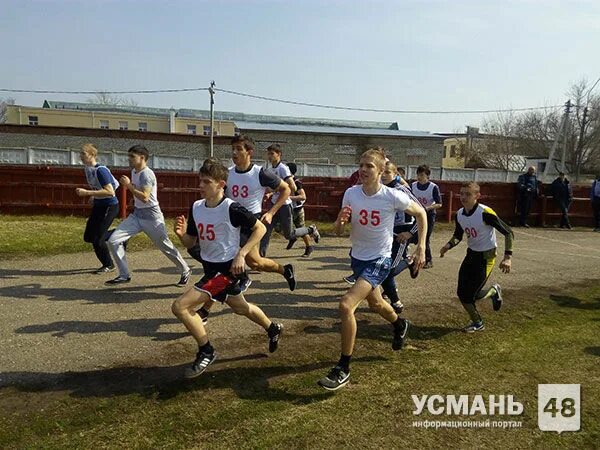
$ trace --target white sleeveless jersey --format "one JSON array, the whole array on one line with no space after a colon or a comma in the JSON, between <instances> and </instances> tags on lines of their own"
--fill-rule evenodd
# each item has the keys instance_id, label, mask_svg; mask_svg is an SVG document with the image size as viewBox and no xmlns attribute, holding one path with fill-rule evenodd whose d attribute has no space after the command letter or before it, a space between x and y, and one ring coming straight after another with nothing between
<instances>
[{"instance_id":1,"label":"white sleeveless jersey","mask_svg":"<svg viewBox=\"0 0 600 450\"><path fill-rule=\"evenodd\" d=\"M352 243L351 256L364 262L382 257L390 257L393 240L393 230L396 211L403 211L409 207L411 199L403 192L382 185L379 191L370 197L364 193L362 185L357 185L346 189L342 203L342 207L348 206L352 208L351 221L352 228L350 238Z\"/></svg>"},{"instance_id":2,"label":"white sleeveless jersey","mask_svg":"<svg viewBox=\"0 0 600 450\"><path fill-rule=\"evenodd\" d=\"M267 187L261 186L259 177L261 166L253 165L247 172L241 173L236 172L235 166L230 167L227 182L226 197L237 202L254 214L260 214L262 210L262 201Z\"/></svg>"},{"instance_id":3,"label":"white sleeveless jersey","mask_svg":"<svg viewBox=\"0 0 600 450\"><path fill-rule=\"evenodd\" d=\"M412 193L424 207L430 206L435 203L433 195L434 188L438 185L432 182L429 182L429 187L425 190L420 190L417 186L418 182L414 181L411 185Z\"/></svg>"},{"instance_id":4,"label":"white sleeveless jersey","mask_svg":"<svg viewBox=\"0 0 600 450\"><path fill-rule=\"evenodd\" d=\"M222 202L217 206L213 208L206 207L204 199L194 202L192 209L193 218L198 234L198 241L201 251L201 255L203 260L216 263L223 262L227 262L233 259L239 250L240 236L240 229L232 225L230 218L230 205L235 202L228 198L224 198Z\"/></svg>"},{"instance_id":5,"label":"white sleeveless jersey","mask_svg":"<svg viewBox=\"0 0 600 450\"><path fill-rule=\"evenodd\" d=\"M496 235L494 227L485 223L483 219L483 213L497 215L492 209L483 204L479 204L475 211L469 216L465 215L464 207L459 209L457 213L456 219L463 230L467 237L467 245L471 250L481 252L490 250L497 247Z\"/></svg>"},{"instance_id":6,"label":"white sleeveless jersey","mask_svg":"<svg viewBox=\"0 0 600 450\"><path fill-rule=\"evenodd\" d=\"M291 172L286 164L280 161L276 167L272 167L264 169L276 175L283 180L287 184L286 180L292 176ZM278 192L274 192L271 200L273 204L277 202L280 194ZM293 202L288 198L284 204L290 204Z\"/></svg>"}]
</instances>

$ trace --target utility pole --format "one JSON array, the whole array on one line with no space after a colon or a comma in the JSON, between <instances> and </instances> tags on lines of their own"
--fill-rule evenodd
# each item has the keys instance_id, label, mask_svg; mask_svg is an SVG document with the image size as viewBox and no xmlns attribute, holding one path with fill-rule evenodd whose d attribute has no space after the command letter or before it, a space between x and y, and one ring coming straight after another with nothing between
<instances>
[{"instance_id":1,"label":"utility pole","mask_svg":"<svg viewBox=\"0 0 600 450\"><path fill-rule=\"evenodd\" d=\"M584 140L588 110L587 105L585 108L584 106L582 121L580 129L579 139L577 144L576 159L576 181L579 181L581 165Z\"/></svg>"},{"instance_id":2,"label":"utility pole","mask_svg":"<svg viewBox=\"0 0 600 450\"><path fill-rule=\"evenodd\" d=\"M566 140L566 134L568 119L572 105L569 99L565 104L565 110L556 136L547 161L542 177L542 181L547 181L547 177L551 166L554 160L554 157L558 143L560 139L561 135L564 135Z\"/></svg>"},{"instance_id":3,"label":"utility pole","mask_svg":"<svg viewBox=\"0 0 600 450\"><path fill-rule=\"evenodd\" d=\"M214 157L214 144L213 139L214 141L214 99L215 89L214 91L215 84L214 80L210 82L210 86L208 90L210 94L210 157Z\"/></svg>"}]
</instances>

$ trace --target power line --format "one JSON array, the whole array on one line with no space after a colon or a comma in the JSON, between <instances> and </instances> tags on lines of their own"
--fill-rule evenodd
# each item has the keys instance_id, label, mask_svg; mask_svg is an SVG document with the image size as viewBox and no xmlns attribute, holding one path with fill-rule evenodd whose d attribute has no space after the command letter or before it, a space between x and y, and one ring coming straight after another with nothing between
<instances>
[{"instance_id":1,"label":"power line","mask_svg":"<svg viewBox=\"0 0 600 450\"><path fill-rule=\"evenodd\" d=\"M405 114L478 114L500 112L541 110L542 109L553 109L562 107L564 105L559 105L538 107L516 108L481 110L449 110L445 111L423 110L395 110L349 107L339 106L319 104L280 99L243 93L224 89L216 88L215 91L246 97L268 101L297 105L302 106L315 107L329 109L370 112Z\"/></svg>"},{"instance_id":2,"label":"power line","mask_svg":"<svg viewBox=\"0 0 600 450\"><path fill-rule=\"evenodd\" d=\"M203 91L207 91L209 88L181 88L179 89L169 89L147 90L119 91L69 91L47 90L37 90L15 89L0 89L0 92L19 93L51 94L92 94L90 95L99 94L143 94L166 93L180 92Z\"/></svg>"},{"instance_id":3,"label":"power line","mask_svg":"<svg viewBox=\"0 0 600 450\"><path fill-rule=\"evenodd\" d=\"M267 101L310 107L339 110L383 113L406 114L479 114L528 111L554 109L562 107L562 105L543 106L534 107L516 108L473 110L401 110L351 107L321 104L289 100L244 93L225 89L215 88L214 91L239 96ZM210 89L202 87L203 88L189 88L167 89L143 90L103 91L95 91L91 90L83 91L47 90L11 89L0 88L0 92L15 93L56 94L80 95L83 94L89 95L104 94L146 94L207 91Z\"/></svg>"}]
</instances>

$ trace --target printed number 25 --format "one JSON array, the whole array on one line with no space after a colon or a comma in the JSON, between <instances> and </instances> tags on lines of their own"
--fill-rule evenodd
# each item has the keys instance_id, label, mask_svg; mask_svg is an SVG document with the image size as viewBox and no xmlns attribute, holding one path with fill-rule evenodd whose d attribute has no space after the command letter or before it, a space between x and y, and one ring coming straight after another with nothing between
<instances>
[{"instance_id":1,"label":"printed number 25","mask_svg":"<svg viewBox=\"0 0 600 450\"><path fill-rule=\"evenodd\" d=\"M370 222L372 226L378 226L381 222L380 215L380 211L374 210L372 211L371 212L370 217L371 221ZM369 222L369 213L368 211L363 209L359 213L360 218L358 222L362 225L367 225Z\"/></svg>"},{"instance_id":2,"label":"printed number 25","mask_svg":"<svg viewBox=\"0 0 600 450\"><path fill-rule=\"evenodd\" d=\"M199 225L198 223L198 238L201 240L207 240L211 241L215 240L214 224L207 224L205 229L204 224L200 223Z\"/></svg>"}]
</instances>

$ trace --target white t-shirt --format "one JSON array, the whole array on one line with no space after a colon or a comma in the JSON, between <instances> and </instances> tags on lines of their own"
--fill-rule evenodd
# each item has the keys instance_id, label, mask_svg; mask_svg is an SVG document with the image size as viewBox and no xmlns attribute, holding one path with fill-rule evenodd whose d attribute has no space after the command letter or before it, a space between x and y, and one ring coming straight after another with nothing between
<instances>
[{"instance_id":1,"label":"white t-shirt","mask_svg":"<svg viewBox=\"0 0 600 450\"><path fill-rule=\"evenodd\" d=\"M146 167L139 172L137 172L132 168L131 175L131 181L136 190L144 191L146 187L151 187L151 190L149 198L147 202L143 202L134 196L134 206L138 209L145 209L159 206L157 198L157 180L155 174L149 167Z\"/></svg>"},{"instance_id":2,"label":"white t-shirt","mask_svg":"<svg viewBox=\"0 0 600 450\"><path fill-rule=\"evenodd\" d=\"M413 194L424 207L431 206L435 201L434 194L434 190L437 186L436 184L430 181L426 189L421 191L418 187L418 182L416 181L411 184L411 189Z\"/></svg>"},{"instance_id":3,"label":"white t-shirt","mask_svg":"<svg viewBox=\"0 0 600 450\"><path fill-rule=\"evenodd\" d=\"M280 161L276 166L265 169L275 174L280 178L287 183L287 179L292 177L291 171L287 165ZM277 202L280 194L278 192L274 192L271 200L273 204ZM288 198L284 204L290 204L293 202Z\"/></svg>"},{"instance_id":4,"label":"white t-shirt","mask_svg":"<svg viewBox=\"0 0 600 450\"><path fill-rule=\"evenodd\" d=\"M346 190L342 202L342 207L350 206L352 210L351 221L352 228L350 238L352 243L351 256L362 261L368 261L382 257L390 257L393 240L393 230L396 211L405 211L410 205L411 200L404 192L382 185L378 192L368 197L364 192L362 185L356 185Z\"/></svg>"}]
</instances>

